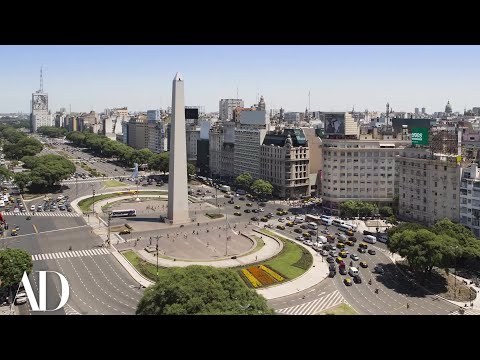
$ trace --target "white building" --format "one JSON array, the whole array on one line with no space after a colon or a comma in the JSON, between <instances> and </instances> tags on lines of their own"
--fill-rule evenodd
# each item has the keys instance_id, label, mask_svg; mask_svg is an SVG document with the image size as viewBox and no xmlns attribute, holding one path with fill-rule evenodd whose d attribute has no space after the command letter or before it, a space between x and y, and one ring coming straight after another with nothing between
<instances>
[{"instance_id":1,"label":"white building","mask_svg":"<svg viewBox=\"0 0 480 360\"><path fill-rule=\"evenodd\" d=\"M49 111L48 104L48 94L40 90L32 94L31 109L31 125L32 132L36 132L39 127L44 126L54 126L54 120Z\"/></svg>"},{"instance_id":2,"label":"white building","mask_svg":"<svg viewBox=\"0 0 480 360\"><path fill-rule=\"evenodd\" d=\"M196 126L187 126L186 128L186 132L187 154L187 161L189 162L196 163L197 157L197 142L199 138L200 140L200 127Z\"/></svg>"},{"instance_id":3,"label":"white building","mask_svg":"<svg viewBox=\"0 0 480 360\"><path fill-rule=\"evenodd\" d=\"M473 163L467 168L463 170L463 171L460 189L460 223L473 231L476 236L480 238L480 169L477 163Z\"/></svg>"},{"instance_id":4,"label":"white building","mask_svg":"<svg viewBox=\"0 0 480 360\"><path fill-rule=\"evenodd\" d=\"M399 190L399 214L400 218L417 222L422 222L428 225L432 225L437 221L447 218L455 222L459 222L460 206L460 198L459 194L460 184L461 167L457 162L457 155L445 154L432 154L428 148L416 148L410 147L401 150L400 155L397 159ZM465 189L468 196L468 185Z\"/></svg>"},{"instance_id":5,"label":"white building","mask_svg":"<svg viewBox=\"0 0 480 360\"><path fill-rule=\"evenodd\" d=\"M221 158L222 148L224 141L224 132L223 127L219 124L215 124L217 125L211 127L209 133L209 166L212 176L221 176Z\"/></svg>"},{"instance_id":6,"label":"white building","mask_svg":"<svg viewBox=\"0 0 480 360\"><path fill-rule=\"evenodd\" d=\"M396 172L395 157L400 153L400 148L408 145L409 141L389 139L374 140L371 135L362 135L362 140L336 139L323 138L323 164L322 179L323 207L335 214L339 214L339 204L344 201L355 200L373 202L381 205L391 205L394 199L395 191L395 176Z\"/></svg>"},{"instance_id":7,"label":"white building","mask_svg":"<svg viewBox=\"0 0 480 360\"><path fill-rule=\"evenodd\" d=\"M232 120L233 118L233 110L237 107L244 107L244 101L241 99L221 99L219 103L219 119L225 121Z\"/></svg>"}]
</instances>

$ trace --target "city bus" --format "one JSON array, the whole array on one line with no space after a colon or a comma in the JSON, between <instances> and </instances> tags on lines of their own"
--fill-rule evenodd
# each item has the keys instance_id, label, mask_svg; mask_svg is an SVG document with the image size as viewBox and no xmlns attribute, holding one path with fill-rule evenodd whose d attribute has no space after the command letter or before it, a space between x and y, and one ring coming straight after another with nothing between
<instances>
[{"instance_id":1,"label":"city bus","mask_svg":"<svg viewBox=\"0 0 480 360\"><path fill-rule=\"evenodd\" d=\"M133 217L137 215L136 212L136 210L132 209L128 209L126 210L113 210L111 213L111 217Z\"/></svg>"},{"instance_id":2,"label":"city bus","mask_svg":"<svg viewBox=\"0 0 480 360\"><path fill-rule=\"evenodd\" d=\"M321 224L322 222L322 218L319 216L318 216L307 214L305 218L305 221L308 222L313 222L317 224Z\"/></svg>"}]
</instances>

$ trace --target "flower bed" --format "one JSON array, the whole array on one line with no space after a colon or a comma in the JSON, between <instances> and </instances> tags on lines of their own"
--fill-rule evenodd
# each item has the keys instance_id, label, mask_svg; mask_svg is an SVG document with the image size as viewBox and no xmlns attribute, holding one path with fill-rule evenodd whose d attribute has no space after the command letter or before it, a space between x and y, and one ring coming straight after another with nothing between
<instances>
[{"instance_id":1,"label":"flower bed","mask_svg":"<svg viewBox=\"0 0 480 360\"><path fill-rule=\"evenodd\" d=\"M242 272L243 274L248 280L254 288L259 287L263 286L262 285L247 269L242 269Z\"/></svg>"},{"instance_id":2,"label":"flower bed","mask_svg":"<svg viewBox=\"0 0 480 360\"><path fill-rule=\"evenodd\" d=\"M263 286L271 285L271 284L275 283L275 279L261 269L257 266L252 266L246 269L258 280L259 281L260 281Z\"/></svg>"},{"instance_id":3,"label":"flower bed","mask_svg":"<svg viewBox=\"0 0 480 360\"><path fill-rule=\"evenodd\" d=\"M271 276L276 280L279 282L283 281L284 279L283 277L271 269L263 265L260 265L260 269L261 269Z\"/></svg>"}]
</instances>

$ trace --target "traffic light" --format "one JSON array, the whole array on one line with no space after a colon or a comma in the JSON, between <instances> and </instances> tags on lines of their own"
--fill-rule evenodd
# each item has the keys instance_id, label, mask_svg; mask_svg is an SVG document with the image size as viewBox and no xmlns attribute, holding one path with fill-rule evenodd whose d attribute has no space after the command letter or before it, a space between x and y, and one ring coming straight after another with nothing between
<instances>
[{"instance_id":1,"label":"traffic light","mask_svg":"<svg viewBox=\"0 0 480 360\"><path fill-rule=\"evenodd\" d=\"M95 196L95 189L93 189L93 196Z\"/></svg>"}]
</instances>

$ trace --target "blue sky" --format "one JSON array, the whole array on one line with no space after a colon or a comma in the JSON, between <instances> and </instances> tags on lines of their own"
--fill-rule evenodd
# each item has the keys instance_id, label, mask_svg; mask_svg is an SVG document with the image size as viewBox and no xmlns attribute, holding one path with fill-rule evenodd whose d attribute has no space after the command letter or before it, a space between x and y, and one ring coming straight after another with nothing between
<instances>
[{"instance_id":1,"label":"blue sky","mask_svg":"<svg viewBox=\"0 0 480 360\"><path fill-rule=\"evenodd\" d=\"M268 108L284 108L288 111L304 111L308 103L308 92L311 91L311 110L330 111L358 110L384 110L387 100L396 111L413 111L415 107L427 107L427 112L442 111L449 99L455 111L463 111L464 107L480 106L477 87L480 82L480 46L283 46L160 46L76 46L0 46L0 113L21 111L28 112L32 92L38 90L40 65L44 66L44 90L49 94L50 108L54 111L71 104L72 111L102 111L106 108L126 106L133 111L168 107L171 103L171 82L177 70L184 75L186 105L204 105L207 112L218 111L218 99L236 97L236 89L247 107L256 102L257 93L264 96Z\"/></svg>"}]
</instances>

